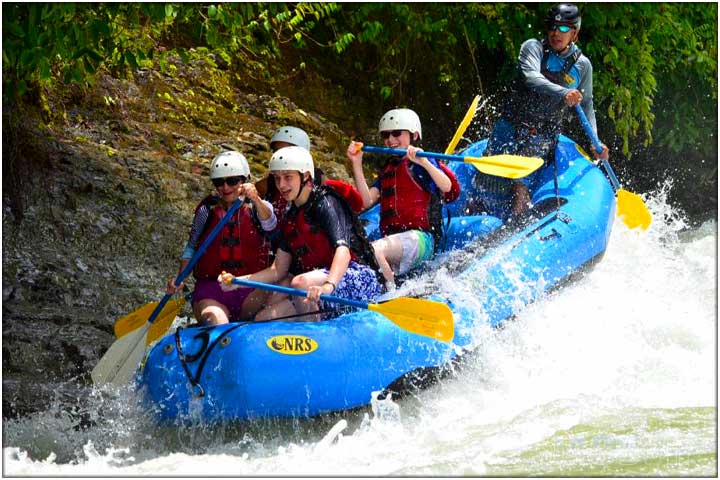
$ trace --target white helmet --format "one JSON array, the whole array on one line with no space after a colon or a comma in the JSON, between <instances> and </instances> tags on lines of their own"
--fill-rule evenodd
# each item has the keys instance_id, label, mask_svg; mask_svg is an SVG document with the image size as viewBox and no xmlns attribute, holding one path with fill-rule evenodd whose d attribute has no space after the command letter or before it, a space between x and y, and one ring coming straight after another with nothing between
<instances>
[{"instance_id":1,"label":"white helmet","mask_svg":"<svg viewBox=\"0 0 720 480\"><path fill-rule=\"evenodd\" d=\"M273 153L269 163L269 172L291 170L299 171L302 173L309 172L312 179L314 175L314 163L310 152L305 148L298 146L291 146L282 148Z\"/></svg>"},{"instance_id":2,"label":"white helmet","mask_svg":"<svg viewBox=\"0 0 720 480\"><path fill-rule=\"evenodd\" d=\"M243 176L248 180L250 177L250 171L248 163L244 155L236 151L226 151L217 155L212 161L210 169L210 179L238 176Z\"/></svg>"},{"instance_id":3,"label":"white helmet","mask_svg":"<svg viewBox=\"0 0 720 480\"><path fill-rule=\"evenodd\" d=\"M305 148L306 150L310 151L310 141L309 137L305 131L299 128L290 126L283 126L276 130L270 140L271 149L273 143L279 141L289 143L289 144Z\"/></svg>"},{"instance_id":4,"label":"white helmet","mask_svg":"<svg viewBox=\"0 0 720 480\"><path fill-rule=\"evenodd\" d=\"M413 133L417 132L419 138L422 138L421 122L417 114L412 110L404 108L390 110L381 117L378 128L379 132L395 130L407 130Z\"/></svg>"}]
</instances>

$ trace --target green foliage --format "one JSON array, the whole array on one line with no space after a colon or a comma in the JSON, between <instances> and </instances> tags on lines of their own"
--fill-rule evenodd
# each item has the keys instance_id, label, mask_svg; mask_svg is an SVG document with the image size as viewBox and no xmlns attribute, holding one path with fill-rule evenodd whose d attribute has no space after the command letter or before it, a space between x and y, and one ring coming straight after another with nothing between
<instances>
[{"instance_id":1,"label":"green foliage","mask_svg":"<svg viewBox=\"0 0 720 480\"><path fill-rule=\"evenodd\" d=\"M53 81L68 83L92 84L97 71L103 67L116 75L137 68L159 55L165 67L167 55L178 54L186 60L190 49L207 47L227 63L248 62L260 71L269 63L279 60L282 45L289 43L300 49L313 40L308 32L337 11L337 5L332 3L313 4L309 3L288 4L278 3L237 3L210 5L143 3L74 4L70 3L3 3L3 84L5 101L16 101ZM353 39L352 34L347 33L327 45L341 53Z\"/></svg>"},{"instance_id":2,"label":"green foliage","mask_svg":"<svg viewBox=\"0 0 720 480\"><path fill-rule=\"evenodd\" d=\"M543 18L550 4L486 3L299 3L229 3L207 4L169 3L3 3L3 93L5 101L30 100L42 103L42 88L55 82L91 84L99 69L120 75L154 62L170 74L174 68L170 58L179 56L184 62L204 60L230 72L242 86L252 80L275 86L308 67L354 95L361 104L351 115L379 111L390 106L409 105L441 128L461 116L475 92L491 98L512 77L519 48L525 39L544 36ZM656 142L676 153L690 148L716 152L716 139L707 142L707 131L717 131L717 3L589 3L580 5L584 17L579 44L594 65L594 98L599 120L606 138L613 129L628 157L634 144Z\"/></svg>"},{"instance_id":3,"label":"green foliage","mask_svg":"<svg viewBox=\"0 0 720 480\"><path fill-rule=\"evenodd\" d=\"M656 47L658 62L657 76L660 80L656 126L664 133L657 140L676 154L688 147L706 154L717 153L717 102L718 98L717 49L717 4L674 4L663 4L663 20L654 34L653 43Z\"/></svg>"},{"instance_id":4,"label":"green foliage","mask_svg":"<svg viewBox=\"0 0 720 480\"><path fill-rule=\"evenodd\" d=\"M585 53L593 60L596 104L605 106L608 117L613 121L615 130L623 140L623 153L630 155L630 140L641 140L646 146L655 139L675 152L688 148L701 148L700 139L710 131L717 130L717 5L692 3L621 3L617 4L587 4L584 8L582 39Z\"/></svg>"},{"instance_id":5,"label":"green foliage","mask_svg":"<svg viewBox=\"0 0 720 480\"><path fill-rule=\"evenodd\" d=\"M3 3L3 76L4 98L11 101L20 99L27 93L37 93L40 87L58 79L65 83L92 84L96 72L102 66L114 72L124 71L125 67L136 68L146 59L154 41L169 23L174 14L173 8L163 7L158 4L84 4L62 3Z\"/></svg>"}]
</instances>

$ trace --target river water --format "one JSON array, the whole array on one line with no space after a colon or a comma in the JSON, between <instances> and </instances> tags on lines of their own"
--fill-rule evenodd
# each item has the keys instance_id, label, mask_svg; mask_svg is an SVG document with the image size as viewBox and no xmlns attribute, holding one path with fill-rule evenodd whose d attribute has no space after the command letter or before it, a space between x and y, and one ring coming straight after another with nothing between
<instances>
[{"instance_id":1,"label":"river water","mask_svg":"<svg viewBox=\"0 0 720 480\"><path fill-rule=\"evenodd\" d=\"M433 387L401 400L374 401L371 408L308 420L269 420L245 425L157 427L137 406L132 392L89 392L86 399L59 398L48 411L3 424L4 474L41 476L134 475L199 476L313 475L340 476L717 476L717 223L712 221L690 230L682 216L668 206L665 186L646 200L655 220L648 231L638 234L616 219L608 251L602 261L582 279L525 308L502 329L477 328L477 351L461 371Z\"/></svg>"}]
</instances>

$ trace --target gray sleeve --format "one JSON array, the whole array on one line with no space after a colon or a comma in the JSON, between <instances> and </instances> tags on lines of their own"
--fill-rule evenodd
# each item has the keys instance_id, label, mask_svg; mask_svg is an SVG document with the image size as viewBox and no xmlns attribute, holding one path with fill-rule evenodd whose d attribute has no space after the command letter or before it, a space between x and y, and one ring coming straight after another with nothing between
<instances>
[{"instance_id":1,"label":"gray sleeve","mask_svg":"<svg viewBox=\"0 0 720 480\"><path fill-rule=\"evenodd\" d=\"M531 39L524 42L521 47L518 61L518 65L523 76L527 87L539 94L546 95L562 100L570 90L554 83L547 79L541 72L541 66L543 54L543 50L542 43L536 39Z\"/></svg>"},{"instance_id":2,"label":"gray sleeve","mask_svg":"<svg viewBox=\"0 0 720 480\"><path fill-rule=\"evenodd\" d=\"M198 247L199 240L204 229L209 216L209 210L206 205L202 205L195 214L188 241L181 257L181 259L187 260L191 259Z\"/></svg>"},{"instance_id":3,"label":"gray sleeve","mask_svg":"<svg viewBox=\"0 0 720 480\"><path fill-rule=\"evenodd\" d=\"M583 99L580 105L589 121L594 131L597 133L596 117L595 116L593 98L593 72L592 65L588 58L583 55L578 59L576 65L580 73L580 84L578 90L582 93Z\"/></svg>"},{"instance_id":4,"label":"gray sleeve","mask_svg":"<svg viewBox=\"0 0 720 480\"><path fill-rule=\"evenodd\" d=\"M270 202L265 200L261 200L266 206L270 211L272 213L268 219L264 220L258 218L261 224L262 229L267 232L271 232L276 228L277 224L277 218L275 214L273 206Z\"/></svg>"}]
</instances>

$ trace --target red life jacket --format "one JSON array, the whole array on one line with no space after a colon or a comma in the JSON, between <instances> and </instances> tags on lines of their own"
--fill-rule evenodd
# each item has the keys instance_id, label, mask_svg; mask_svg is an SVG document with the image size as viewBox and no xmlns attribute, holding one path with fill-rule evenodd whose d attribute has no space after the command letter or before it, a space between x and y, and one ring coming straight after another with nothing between
<instances>
[{"instance_id":1,"label":"red life jacket","mask_svg":"<svg viewBox=\"0 0 720 480\"><path fill-rule=\"evenodd\" d=\"M415 229L431 231L431 225L429 215L429 210L433 196L419 185L412 175L410 168L412 162L405 156L399 163L391 160L383 171L380 184L381 219L380 224L381 232L385 235Z\"/></svg>"},{"instance_id":2,"label":"red life jacket","mask_svg":"<svg viewBox=\"0 0 720 480\"><path fill-rule=\"evenodd\" d=\"M355 213L360 213L363 209L363 201L361 196L355 187L347 183L336 180L328 179L324 181L326 185L331 187L345 199Z\"/></svg>"},{"instance_id":3,"label":"red life jacket","mask_svg":"<svg viewBox=\"0 0 720 480\"><path fill-rule=\"evenodd\" d=\"M298 274L321 268L330 268L335 254L336 246L332 245L326 233L320 229L313 219L309 219L310 214L311 200L301 207L291 209L285 217L281 228L285 241L293 254L293 273ZM321 189L317 189L312 193L317 196L311 203L315 203L324 193ZM351 249L351 260L357 261L357 254Z\"/></svg>"},{"instance_id":4,"label":"red life jacket","mask_svg":"<svg viewBox=\"0 0 720 480\"><path fill-rule=\"evenodd\" d=\"M250 206L244 205L236 211L232 218L226 223L220 232L211 243L194 268L194 276L198 279L216 278L223 270L236 276L254 273L263 269L270 265L270 249L269 244L261 232L261 228L253 217ZM209 216L202 235L199 240L199 246L203 243L209 234L225 215L226 211L219 202L212 207L212 200L205 199L196 209L206 203L210 209Z\"/></svg>"}]
</instances>

